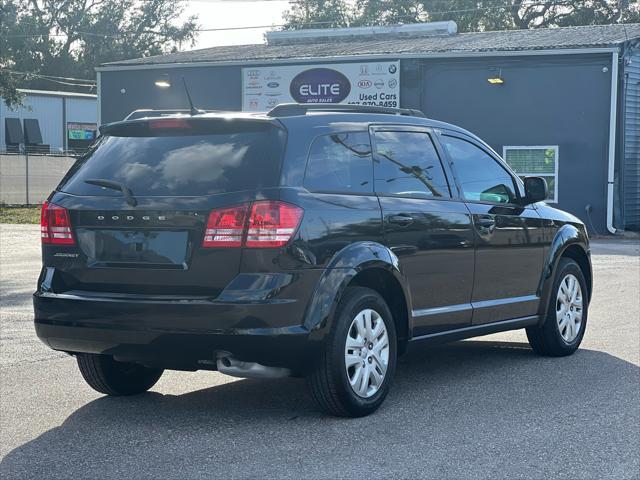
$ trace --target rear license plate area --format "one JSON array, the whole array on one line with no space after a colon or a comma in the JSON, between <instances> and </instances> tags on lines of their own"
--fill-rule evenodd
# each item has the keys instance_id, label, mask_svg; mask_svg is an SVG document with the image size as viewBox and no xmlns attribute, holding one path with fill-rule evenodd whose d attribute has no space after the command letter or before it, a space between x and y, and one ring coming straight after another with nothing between
<instances>
[{"instance_id":1,"label":"rear license plate area","mask_svg":"<svg viewBox=\"0 0 640 480\"><path fill-rule=\"evenodd\" d=\"M124 267L173 268L185 269L189 242L189 232L185 231L124 230L101 230L80 229L76 231L80 248L87 257L91 266Z\"/></svg>"}]
</instances>

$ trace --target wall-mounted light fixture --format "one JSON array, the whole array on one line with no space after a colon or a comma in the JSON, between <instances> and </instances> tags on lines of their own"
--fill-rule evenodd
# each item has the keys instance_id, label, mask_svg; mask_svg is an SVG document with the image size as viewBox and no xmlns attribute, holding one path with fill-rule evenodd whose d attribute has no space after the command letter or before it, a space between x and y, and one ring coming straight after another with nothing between
<instances>
[{"instance_id":1,"label":"wall-mounted light fixture","mask_svg":"<svg viewBox=\"0 0 640 480\"><path fill-rule=\"evenodd\" d=\"M490 84L495 85L500 85L504 84L504 80L502 77L502 73L501 69L498 69L498 75L496 76L489 77L487 80Z\"/></svg>"},{"instance_id":2,"label":"wall-mounted light fixture","mask_svg":"<svg viewBox=\"0 0 640 480\"><path fill-rule=\"evenodd\" d=\"M170 79L168 74L163 74L154 81L155 85L160 88L169 88L171 85Z\"/></svg>"}]
</instances>

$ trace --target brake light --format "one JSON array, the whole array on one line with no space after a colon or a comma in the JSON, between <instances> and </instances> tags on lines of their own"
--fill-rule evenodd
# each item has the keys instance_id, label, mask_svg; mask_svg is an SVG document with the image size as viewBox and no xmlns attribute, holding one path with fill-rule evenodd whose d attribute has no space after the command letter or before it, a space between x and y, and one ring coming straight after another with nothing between
<instances>
[{"instance_id":1,"label":"brake light","mask_svg":"<svg viewBox=\"0 0 640 480\"><path fill-rule=\"evenodd\" d=\"M182 118L162 118L162 119L149 120L149 128L153 130L159 130L182 129L182 130L191 128L191 126L187 120Z\"/></svg>"},{"instance_id":2,"label":"brake light","mask_svg":"<svg viewBox=\"0 0 640 480\"><path fill-rule=\"evenodd\" d=\"M248 210L248 205L243 205L228 208L213 210L209 215L205 232L203 247L240 247L242 243L247 212Z\"/></svg>"},{"instance_id":3,"label":"brake light","mask_svg":"<svg viewBox=\"0 0 640 480\"><path fill-rule=\"evenodd\" d=\"M271 248L284 246L290 241L298 227L303 215L303 210L297 206L277 201L258 201L248 205L243 205L213 210L208 218L203 244L204 248L227 247Z\"/></svg>"},{"instance_id":4,"label":"brake light","mask_svg":"<svg viewBox=\"0 0 640 480\"><path fill-rule=\"evenodd\" d=\"M297 206L277 201L260 201L252 204L245 245L248 247L259 248L279 247L288 243L293 236L302 218L303 210Z\"/></svg>"},{"instance_id":5,"label":"brake light","mask_svg":"<svg viewBox=\"0 0 640 480\"><path fill-rule=\"evenodd\" d=\"M68 211L64 208L46 201L43 204L41 212L41 240L43 244L66 245L75 245L75 241L72 234Z\"/></svg>"}]
</instances>

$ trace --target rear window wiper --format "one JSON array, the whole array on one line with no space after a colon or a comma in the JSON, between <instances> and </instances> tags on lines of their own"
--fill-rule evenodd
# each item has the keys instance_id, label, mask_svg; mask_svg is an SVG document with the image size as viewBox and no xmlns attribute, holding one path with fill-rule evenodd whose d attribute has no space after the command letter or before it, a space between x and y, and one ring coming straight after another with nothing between
<instances>
[{"instance_id":1,"label":"rear window wiper","mask_svg":"<svg viewBox=\"0 0 640 480\"><path fill-rule=\"evenodd\" d=\"M136 207L137 201L134 196L133 192L125 185L115 181L106 179L87 179L83 182L93 185L111 189L121 191L128 205Z\"/></svg>"}]
</instances>

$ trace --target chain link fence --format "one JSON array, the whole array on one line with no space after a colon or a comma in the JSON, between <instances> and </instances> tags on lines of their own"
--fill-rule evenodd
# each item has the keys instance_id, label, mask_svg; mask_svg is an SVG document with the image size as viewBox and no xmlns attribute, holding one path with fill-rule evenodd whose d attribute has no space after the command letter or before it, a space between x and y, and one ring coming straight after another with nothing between
<instances>
[{"instance_id":1,"label":"chain link fence","mask_svg":"<svg viewBox=\"0 0 640 480\"><path fill-rule=\"evenodd\" d=\"M0 152L0 205L34 205L41 204L56 187L64 175L74 163L77 157L70 154L32 154Z\"/></svg>"}]
</instances>

